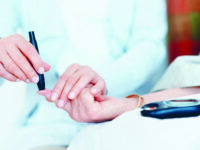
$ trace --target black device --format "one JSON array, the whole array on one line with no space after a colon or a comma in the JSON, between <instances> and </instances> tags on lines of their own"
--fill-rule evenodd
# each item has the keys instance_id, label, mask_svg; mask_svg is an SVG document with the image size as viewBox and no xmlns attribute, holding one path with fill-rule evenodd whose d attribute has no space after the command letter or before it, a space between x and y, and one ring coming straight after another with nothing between
<instances>
[{"instance_id":1,"label":"black device","mask_svg":"<svg viewBox=\"0 0 200 150\"><path fill-rule=\"evenodd\" d=\"M180 118L186 117L190 117L199 116L200 114L200 100L198 99L184 99L178 100L180 99L173 99L175 100L161 101L147 104L143 106L141 111L141 115L147 117L151 117L161 119Z\"/></svg>"},{"instance_id":2,"label":"black device","mask_svg":"<svg viewBox=\"0 0 200 150\"><path fill-rule=\"evenodd\" d=\"M30 43L34 46L38 53L39 55L39 51L37 43L35 36L34 31L30 31L32 32L29 32L29 35ZM39 82L37 84L39 90L45 90L45 81L44 74L41 74L37 73L39 77Z\"/></svg>"}]
</instances>

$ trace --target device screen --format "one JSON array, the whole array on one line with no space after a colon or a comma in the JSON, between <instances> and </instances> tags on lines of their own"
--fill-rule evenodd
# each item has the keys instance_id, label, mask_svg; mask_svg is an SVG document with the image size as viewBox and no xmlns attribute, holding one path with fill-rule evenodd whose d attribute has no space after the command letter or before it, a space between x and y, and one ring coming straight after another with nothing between
<instances>
[{"instance_id":1,"label":"device screen","mask_svg":"<svg viewBox=\"0 0 200 150\"><path fill-rule=\"evenodd\" d=\"M162 101L148 104L143 106L142 109L147 110L153 110L162 109L176 107L186 107L190 106L199 105L200 103L200 101L195 99L184 99L180 100L174 100Z\"/></svg>"}]
</instances>

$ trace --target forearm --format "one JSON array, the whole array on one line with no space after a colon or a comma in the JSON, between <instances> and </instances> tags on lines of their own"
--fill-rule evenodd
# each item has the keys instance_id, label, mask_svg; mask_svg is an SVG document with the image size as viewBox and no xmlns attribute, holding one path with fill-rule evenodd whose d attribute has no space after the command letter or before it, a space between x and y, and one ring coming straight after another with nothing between
<instances>
[{"instance_id":1,"label":"forearm","mask_svg":"<svg viewBox=\"0 0 200 150\"><path fill-rule=\"evenodd\" d=\"M157 92L153 93L151 93L141 96L144 98L144 102L143 105L153 102L157 101L161 101L173 98L185 96L189 95L196 94L200 93L200 87L190 87L186 88L173 88ZM121 99L125 102L122 105L121 113L125 112L136 109L136 107L138 103L138 99L136 98L123 98L125 99Z\"/></svg>"},{"instance_id":2,"label":"forearm","mask_svg":"<svg viewBox=\"0 0 200 150\"><path fill-rule=\"evenodd\" d=\"M157 92L144 95L143 94L144 100L144 104L150 103L152 102L165 100L173 98L185 96L195 94L200 93L200 87L189 87L187 88L173 88Z\"/></svg>"}]
</instances>

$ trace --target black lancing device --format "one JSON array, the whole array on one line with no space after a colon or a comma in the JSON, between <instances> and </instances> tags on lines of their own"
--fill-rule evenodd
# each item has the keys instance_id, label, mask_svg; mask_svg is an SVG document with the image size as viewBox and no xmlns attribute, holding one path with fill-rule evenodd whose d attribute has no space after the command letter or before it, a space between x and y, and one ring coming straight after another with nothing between
<instances>
[{"instance_id":1,"label":"black lancing device","mask_svg":"<svg viewBox=\"0 0 200 150\"><path fill-rule=\"evenodd\" d=\"M39 82L37 84L39 90L45 90L45 81L44 74L40 74L36 71L39 77ZM30 43L34 46L38 53L39 55L39 51L37 43L34 32L35 31L31 31L30 33L29 31L29 35Z\"/></svg>"}]
</instances>

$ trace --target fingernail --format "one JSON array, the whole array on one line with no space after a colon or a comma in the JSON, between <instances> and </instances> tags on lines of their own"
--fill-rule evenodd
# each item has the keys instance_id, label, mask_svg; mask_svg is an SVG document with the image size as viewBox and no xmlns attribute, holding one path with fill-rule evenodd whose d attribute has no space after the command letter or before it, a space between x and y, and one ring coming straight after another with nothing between
<instances>
[{"instance_id":1,"label":"fingernail","mask_svg":"<svg viewBox=\"0 0 200 150\"><path fill-rule=\"evenodd\" d=\"M96 89L92 89L91 91L94 95L95 93L96 95L97 91Z\"/></svg>"},{"instance_id":2,"label":"fingernail","mask_svg":"<svg viewBox=\"0 0 200 150\"><path fill-rule=\"evenodd\" d=\"M75 93L73 92L71 92L68 97L70 99L74 99L75 95Z\"/></svg>"},{"instance_id":3,"label":"fingernail","mask_svg":"<svg viewBox=\"0 0 200 150\"><path fill-rule=\"evenodd\" d=\"M38 83L39 81L39 77L38 76L34 76L32 79L32 80L34 83Z\"/></svg>"},{"instance_id":4,"label":"fingernail","mask_svg":"<svg viewBox=\"0 0 200 150\"><path fill-rule=\"evenodd\" d=\"M65 101L63 100L59 100L57 104L57 105L59 108L63 108L65 104Z\"/></svg>"},{"instance_id":5,"label":"fingernail","mask_svg":"<svg viewBox=\"0 0 200 150\"><path fill-rule=\"evenodd\" d=\"M40 67L38 73L43 74L44 72L44 68L42 67Z\"/></svg>"},{"instance_id":6,"label":"fingernail","mask_svg":"<svg viewBox=\"0 0 200 150\"><path fill-rule=\"evenodd\" d=\"M52 101L56 101L57 97L58 99L58 94L57 93L53 93L51 97L51 98Z\"/></svg>"},{"instance_id":7,"label":"fingernail","mask_svg":"<svg viewBox=\"0 0 200 150\"><path fill-rule=\"evenodd\" d=\"M28 79L25 80L27 81L25 82L30 83L30 80Z\"/></svg>"}]
</instances>

